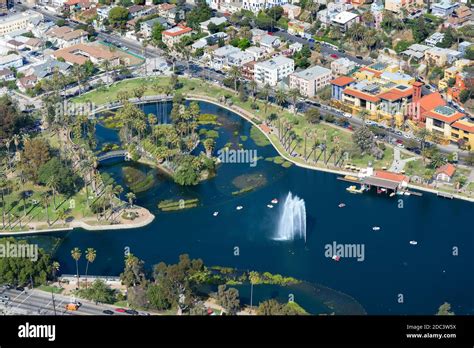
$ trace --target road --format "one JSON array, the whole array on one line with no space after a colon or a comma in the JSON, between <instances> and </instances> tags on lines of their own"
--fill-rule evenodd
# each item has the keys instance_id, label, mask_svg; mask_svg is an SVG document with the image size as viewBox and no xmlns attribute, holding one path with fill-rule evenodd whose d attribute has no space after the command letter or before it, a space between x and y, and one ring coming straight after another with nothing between
<instances>
[{"instance_id":1,"label":"road","mask_svg":"<svg viewBox=\"0 0 474 348\"><path fill-rule=\"evenodd\" d=\"M1 296L8 295L10 299L6 304L0 303L0 311L3 311L10 315L20 314L35 315L104 315L103 311L107 309L113 311L115 315L128 315L130 314L115 312L114 309L116 307L102 304L97 305L91 302L82 299L78 299L82 304L77 311L68 311L65 309L65 305L75 300L72 297L55 294L54 297L54 308L51 294L40 290L28 290L21 292L12 288L11 290L0 290Z\"/></svg>"}]
</instances>

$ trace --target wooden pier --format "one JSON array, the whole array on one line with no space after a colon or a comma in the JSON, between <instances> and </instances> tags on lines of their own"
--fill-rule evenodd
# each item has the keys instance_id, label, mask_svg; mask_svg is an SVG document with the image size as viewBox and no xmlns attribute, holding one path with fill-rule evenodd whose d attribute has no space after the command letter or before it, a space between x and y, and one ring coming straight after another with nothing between
<instances>
[{"instance_id":1,"label":"wooden pier","mask_svg":"<svg viewBox=\"0 0 474 348\"><path fill-rule=\"evenodd\" d=\"M455 197L451 194L442 192L440 192L438 190L437 195L439 197L450 199L452 199Z\"/></svg>"}]
</instances>

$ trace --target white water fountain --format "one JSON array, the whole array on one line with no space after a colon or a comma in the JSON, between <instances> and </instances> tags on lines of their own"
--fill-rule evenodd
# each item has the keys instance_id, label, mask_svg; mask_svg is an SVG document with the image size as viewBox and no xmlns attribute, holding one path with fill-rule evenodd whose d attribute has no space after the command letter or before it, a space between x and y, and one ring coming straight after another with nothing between
<instances>
[{"instance_id":1,"label":"white water fountain","mask_svg":"<svg viewBox=\"0 0 474 348\"><path fill-rule=\"evenodd\" d=\"M295 195L294 197L291 192L289 192L283 205L276 236L275 235L274 240L291 241L297 238L304 239L306 244L306 212L304 200Z\"/></svg>"}]
</instances>

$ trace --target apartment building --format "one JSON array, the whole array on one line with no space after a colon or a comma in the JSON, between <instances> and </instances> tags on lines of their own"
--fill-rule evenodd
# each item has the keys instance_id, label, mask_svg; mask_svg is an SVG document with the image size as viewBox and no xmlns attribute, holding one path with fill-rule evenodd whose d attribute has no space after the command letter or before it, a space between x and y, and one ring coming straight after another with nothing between
<instances>
[{"instance_id":1,"label":"apartment building","mask_svg":"<svg viewBox=\"0 0 474 348\"><path fill-rule=\"evenodd\" d=\"M392 12L399 13L403 10L403 9L408 10L415 8L422 7L423 5L423 0L385 0L385 9Z\"/></svg>"},{"instance_id":2,"label":"apartment building","mask_svg":"<svg viewBox=\"0 0 474 348\"><path fill-rule=\"evenodd\" d=\"M444 48L434 47L425 51L425 61L429 61L438 66L443 66L447 64L452 64L458 59L462 58L463 55L462 52Z\"/></svg>"},{"instance_id":3,"label":"apartment building","mask_svg":"<svg viewBox=\"0 0 474 348\"><path fill-rule=\"evenodd\" d=\"M242 5L242 9L250 11L256 14L260 11L263 10L277 6L282 6L288 3L288 0L243 0Z\"/></svg>"},{"instance_id":4,"label":"apartment building","mask_svg":"<svg viewBox=\"0 0 474 348\"><path fill-rule=\"evenodd\" d=\"M331 62L331 70L334 77L337 77L343 75L347 75L357 68L358 65L354 62L348 59L349 58L342 57L344 58L339 58Z\"/></svg>"},{"instance_id":5,"label":"apartment building","mask_svg":"<svg viewBox=\"0 0 474 348\"><path fill-rule=\"evenodd\" d=\"M52 42L56 47L61 48L69 47L78 44L87 42L88 37L88 33L81 29L74 29L67 26L61 27L56 27L49 30L45 34L48 41Z\"/></svg>"},{"instance_id":6,"label":"apartment building","mask_svg":"<svg viewBox=\"0 0 474 348\"><path fill-rule=\"evenodd\" d=\"M339 13L334 17L332 21L332 25L339 28L342 32L346 32L351 26L359 22L359 19L361 17L357 14L352 12L346 11L342 11L344 12Z\"/></svg>"},{"instance_id":7,"label":"apartment building","mask_svg":"<svg viewBox=\"0 0 474 348\"><path fill-rule=\"evenodd\" d=\"M23 66L23 59L20 55L14 54L9 54L5 56L0 56L0 69L11 68L19 68Z\"/></svg>"},{"instance_id":8,"label":"apartment building","mask_svg":"<svg viewBox=\"0 0 474 348\"><path fill-rule=\"evenodd\" d=\"M283 56L278 56L263 62L259 62L255 64L254 71L254 78L257 83L262 84L268 84L271 86L275 86L283 79L293 73L294 69L294 61L290 59Z\"/></svg>"},{"instance_id":9,"label":"apartment building","mask_svg":"<svg viewBox=\"0 0 474 348\"><path fill-rule=\"evenodd\" d=\"M451 2L450 0L443 0L437 3L433 3L431 6L431 13L436 16L441 17L447 17L451 15L459 6L459 3L455 2Z\"/></svg>"},{"instance_id":10,"label":"apartment building","mask_svg":"<svg viewBox=\"0 0 474 348\"><path fill-rule=\"evenodd\" d=\"M162 33L162 40L165 45L170 48L174 46L176 43L180 42L182 38L186 36L190 36L192 33L192 28L190 28L180 24L180 25L164 31Z\"/></svg>"},{"instance_id":11,"label":"apartment building","mask_svg":"<svg viewBox=\"0 0 474 348\"><path fill-rule=\"evenodd\" d=\"M27 29L31 26L33 26L43 20L43 15L36 12L30 11L26 11L19 13L0 17L0 36L3 36L12 32L19 30L23 30Z\"/></svg>"},{"instance_id":12,"label":"apartment building","mask_svg":"<svg viewBox=\"0 0 474 348\"><path fill-rule=\"evenodd\" d=\"M290 88L293 89L298 89L301 95L307 97L314 97L318 91L325 87L329 85L332 78L332 73L329 69L319 66L314 66L309 68L302 71L292 73L289 78Z\"/></svg>"},{"instance_id":13,"label":"apartment building","mask_svg":"<svg viewBox=\"0 0 474 348\"><path fill-rule=\"evenodd\" d=\"M217 70L221 70L226 66L227 66L228 61L228 57L232 54L237 53L242 51L238 48L230 45L226 45L215 50L209 54L209 66L213 69Z\"/></svg>"},{"instance_id":14,"label":"apartment building","mask_svg":"<svg viewBox=\"0 0 474 348\"><path fill-rule=\"evenodd\" d=\"M105 60L109 61L111 66L116 66L120 64L120 58L116 53L109 50L104 46L85 44L79 44L55 51L51 54L54 58L58 59L62 58L66 62L72 65L76 64L81 65L85 64L89 60L94 64L100 64Z\"/></svg>"}]
</instances>

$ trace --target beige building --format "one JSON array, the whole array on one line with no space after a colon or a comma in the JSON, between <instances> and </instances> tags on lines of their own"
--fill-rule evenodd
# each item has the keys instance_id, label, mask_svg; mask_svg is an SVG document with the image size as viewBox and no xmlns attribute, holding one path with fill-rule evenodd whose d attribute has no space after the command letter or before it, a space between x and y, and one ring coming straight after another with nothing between
<instances>
[{"instance_id":1,"label":"beige building","mask_svg":"<svg viewBox=\"0 0 474 348\"><path fill-rule=\"evenodd\" d=\"M25 11L20 13L0 17L0 36L2 36L18 30L24 30L28 28L33 23L37 21L43 21L43 16L37 12L29 11Z\"/></svg>"},{"instance_id":2,"label":"beige building","mask_svg":"<svg viewBox=\"0 0 474 348\"><path fill-rule=\"evenodd\" d=\"M423 6L423 0L385 0L385 9L392 12L399 13L400 13L402 9L407 9L421 7Z\"/></svg>"},{"instance_id":3,"label":"beige building","mask_svg":"<svg viewBox=\"0 0 474 348\"><path fill-rule=\"evenodd\" d=\"M357 64L347 58L343 57L344 58L339 58L331 62L331 70L334 77L336 77L344 75L349 75L357 66Z\"/></svg>"},{"instance_id":4,"label":"beige building","mask_svg":"<svg viewBox=\"0 0 474 348\"><path fill-rule=\"evenodd\" d=\"M162 40L164 44L168 47L173 47L175 44L180 42L182 38L186 36L190 36L192 32L192 29L188 27L182 25L178 25L178 26L172 28L168 30L163 31L162 34Z\"/></svg>"},{"instance_id":5,"label":"beige building","mask_svg":"<svg viewBox=\"0 0 474 348\"><path fill-rule=\"evenodd\" d=\"M302 71L296 72L290 75L289 81L291 89L298 89L301 95L307 97L314 97L317 92L324 87L329 85L332 78L331 70L320 66L314 66Z\"/></svg>"}]
</instances>

